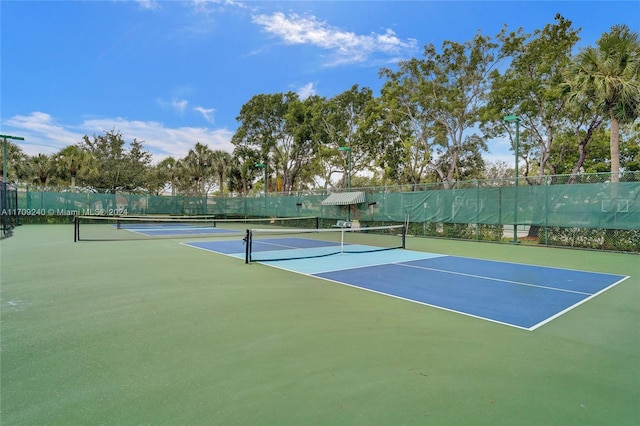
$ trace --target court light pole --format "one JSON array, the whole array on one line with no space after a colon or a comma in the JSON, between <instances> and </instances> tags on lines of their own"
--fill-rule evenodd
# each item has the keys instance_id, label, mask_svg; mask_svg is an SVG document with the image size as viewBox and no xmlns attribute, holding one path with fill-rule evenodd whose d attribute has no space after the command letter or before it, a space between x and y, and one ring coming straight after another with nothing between
<instances>
[{"instance_id":1,"label":"court light pole","mask_svg":"<svg viewBox=\"0 0 640 426\"><path fill-rule=\"evenodd\" d=\"M518 206L518 170L519 148L519 124L521 120L517 115L508 115L503 118L503 120L508 123L515 122L515 140L514 144L515 156L515 167L514 171L515 181L515 193L514 200L515 198L514 215L513 243L518 243L517 234Z\"/></svg>"}]
</instances>

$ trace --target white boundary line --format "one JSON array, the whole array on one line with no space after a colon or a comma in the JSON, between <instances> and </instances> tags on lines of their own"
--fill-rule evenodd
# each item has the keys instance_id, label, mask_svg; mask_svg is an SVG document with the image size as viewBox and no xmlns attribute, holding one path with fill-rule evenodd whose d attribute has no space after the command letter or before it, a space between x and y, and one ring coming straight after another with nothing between
<instances>
[{"instance_id":1,"label":"white boundary line","mask_svg":"<svg viewBox=\"0 0 640 426\"><path fill-rule=\"evenodd\" d=\"M529 330L532 331L544 325L579 306L583 304L619 284L629 278L631 276L624 276L622 279L597 292L573 305L568 307L552 316L531 327Z\"/></svg>"},{"instance_id":2,"label":"white boundary line","mask_svg":"<svg viewBox=\"0 0 640 426\"><path fill-rule=\"evenodd\" d=\"M580 294L589 296L593 294L591 293L578 291L534 284L491 277L479 275L465 273L441 269L424 267L420 266L401 264L400 266L412 268L428 270L445 273L449 274L458 275L488 280L508 283L517 285L533 287L563 292Z\"/></svg>"},{"instance_id":3,"label":"white boundary line","mask_svg":"<svg viewBox=\"0 0 640 426\"><path fill-rule=\"evenodd\" d=\"M374 293L422 305L438 309L479 319L528 331L532 331L532 329L509 323L503 322L489 318L484 317L465 312L459 311L441 306L406 298L399 296L362 287L347 283L323 277L310 274L302 273L282 268L278 268L296 273L331 282ZM271 264L266 266L272 266Z\"/></svg>"},{"instance_id":4,"label":"white boundary line","mask_svg":"<svg viewBox=\"0 0 640 426\"><path fill-rule=\"evenodd\" d=\"M563 271L570 271L586 273L592 274L607 275L616 275L621 277L625 277L622 275L612 273L592 271L582 269L568 268L549 266L542 266L534 264L528 263L516 262L501 260L463 256L452 254L448 255L443 256L457 257L463 259L468 259L500 263L504 263L508 264L528 266L535 267L542 267L546 269L551 269Z\"/></svg>"}]
</instances>

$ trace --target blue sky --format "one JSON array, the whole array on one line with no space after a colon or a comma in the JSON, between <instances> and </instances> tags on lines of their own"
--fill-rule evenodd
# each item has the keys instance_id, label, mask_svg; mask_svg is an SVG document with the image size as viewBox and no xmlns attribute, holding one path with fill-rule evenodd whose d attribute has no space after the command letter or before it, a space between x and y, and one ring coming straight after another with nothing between
<instances>
[{"instance_id":1,"label":"blue sky","mask_svg":"<svg viewBox=\"0 0 640 426\"><path fill-rule=\"evenodd\" d=\"M19 144L27 154L50 153L80 141L85 134L91 135L114 129L121 131L127 141L141 140L157 161L170 155L180 159L198 142L231 152L230 139L238 124L236 118L243 104L256 94L294 91L305 97L314 94L331 98L355 84L372 88L376 97L383 82L377 75L381 67L393 68L399 60L421 56L423 46L432 42L438 49L444 40L466 42L478 31L493 37L506 24L511 31L521 27L528 33L552 23L557 12L573 22L574 28L581 28L579 46L594 45L596 40L615 24L627 24L636 32L640 26L640 2L636 1L306 1L152 1L4 1L0 2L1 31L0 133L25 137ZM511 159L513 155L504 141L492 141L487 159Z\"/></svg>"}]
</instances>

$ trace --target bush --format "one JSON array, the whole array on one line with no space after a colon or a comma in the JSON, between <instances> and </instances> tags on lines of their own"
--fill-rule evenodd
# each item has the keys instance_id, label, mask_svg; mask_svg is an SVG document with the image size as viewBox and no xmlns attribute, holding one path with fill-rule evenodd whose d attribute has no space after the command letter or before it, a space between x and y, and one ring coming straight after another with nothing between
<instances>
[{"instance_id":1,"label":"bush","mask_svg":"<svg viewBox=\"0 0 640 426\"><path fill-rule=\"evenodd\" d=\"M546 232L540 232L538 237L539 243L556 246L606 250L630 252L640 252L640 230L621 230L603 229L549 227Z\"/></svg>"}]
</instances>

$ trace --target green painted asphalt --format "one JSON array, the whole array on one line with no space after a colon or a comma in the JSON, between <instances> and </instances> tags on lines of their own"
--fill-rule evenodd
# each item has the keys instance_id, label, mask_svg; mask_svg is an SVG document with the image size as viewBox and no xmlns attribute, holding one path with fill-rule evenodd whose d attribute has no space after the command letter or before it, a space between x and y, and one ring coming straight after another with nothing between
<instances>
[{"instance_id":1,"label":"green painted asphalt","mask_svg":"<svg viewBox=\"0 0 640 426\"><path fill-rule=\"evenodd\" d=\"M29 225L16 228L15 235L0 242L1 354L1 425L524 425L638 425L640 421L640 258L636 255L414 238L407 240L409 249L439 253L627 275L631 278L533 332L521 330L300 275L180 245L178 240L73 242L72 225Z\"/></svg>"}]
</instances>

